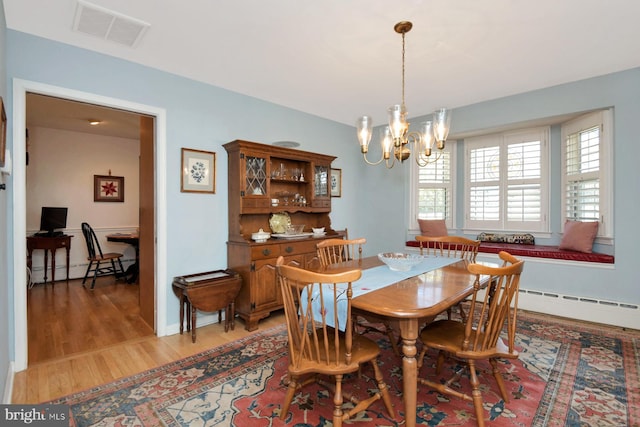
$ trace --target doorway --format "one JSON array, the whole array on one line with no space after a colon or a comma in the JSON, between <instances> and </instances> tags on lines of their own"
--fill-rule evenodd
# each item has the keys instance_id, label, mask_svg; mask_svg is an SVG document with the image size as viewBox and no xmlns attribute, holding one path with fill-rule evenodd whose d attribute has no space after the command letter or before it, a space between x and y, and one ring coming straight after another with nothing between
<instances>
[{"instance_id":1,"label":"doorway","mask_svg":"<svg viewBox=\"0 0 640 427\"><path fill-rule=\"evenodd\" d=\"M37 233L42 206L62 206L68 220L60 223L67 235L70 258L65 262L58 262L55 284L46 283L48 268L43 267L44 251L35 251L33 259L32 281L29 285L27 315L29 365L100 348L154 333L153 260L154 246L146 244L142 252L143 274L132 285L124 279L118 280L112 275L101 280L96 288L83 286L82 280L60 281L66 274L59 264L69 265L69 276L73 279L84 277L87 266L87 251L80 224L86 222L92 225L104 253L117 252L123 254L124 265L138 265L138 237L135 245L109 242L106 235L136 233L144 237L153 229L153 202L153 119L137 113L28 92L26 107L27 131L27 234ZM96 202L92 177L96 175L115 176L121 179L118 202ZM151 124L143 139L142 125L148 120ZM142 307L150 307L149 313Z\"/></svg>"},{"instance_id":2,"label":"doorway","mask_svg":"<svg viewBox=\"0 0 640 427\"><path fill-rule=\"evenodd\" d=\"M13 155L14 159L13 178L13 246L14 320L13 325L15 371L21 371L27 368L27 356L26 275L26 238L26 141L24 129L26 129L26 94L29 92L130 111L155 118L155 146L153 176L155 200L155 210L152 214L155 221L155 230L150 235L150 241L156 240L154 256L152 262L154 275L153 290L147 298L151 298L155 311L152 315L157 336L166 336L166 307L167 291L156 283L166 283L166 155L166 111L160 108L49 85L16 79L14 83L13 114Z\"/></svg>"}]
</instances>

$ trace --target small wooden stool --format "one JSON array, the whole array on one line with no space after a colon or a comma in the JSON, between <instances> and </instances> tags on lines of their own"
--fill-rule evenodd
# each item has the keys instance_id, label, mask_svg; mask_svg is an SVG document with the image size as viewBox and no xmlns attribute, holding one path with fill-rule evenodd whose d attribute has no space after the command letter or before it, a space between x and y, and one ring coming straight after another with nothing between
<instances>
[{"instance_id":1,"label":"small wooden stool","mask_svg":"<svg viewBox=\"0 0 640 427\"><path fill-rule=\"evenodd\" d=\"M191 330L192 336L192 343L196 341L196 310L211 312L218 311L218 317L220 323L222 310L225 309L225 332L235 327L235 299L239 292L242 281L240 275L231 270L217 270L207 272L175 277L172 284L175 293L180 300L180 334L183 334L184 328L183 323L186 318L187 331Z\"/></svg>"}]
</instances>

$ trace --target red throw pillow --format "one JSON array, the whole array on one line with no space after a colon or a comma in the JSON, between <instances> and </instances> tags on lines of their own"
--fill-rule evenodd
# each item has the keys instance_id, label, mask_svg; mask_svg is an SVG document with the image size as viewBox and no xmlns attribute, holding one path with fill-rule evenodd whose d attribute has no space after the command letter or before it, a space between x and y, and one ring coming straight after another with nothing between
<instances>
[{"instance_id":1,"label":"red throw pillow","mask_svg":"<svg viewBox=\"0 0 640 427\"><path fill-rule=\"evenodd\" d=\"M564 233L560 242L559 249L570 250L587 253L591 253L593 244L598 230L598 222L594 221L593 222L565 221Z\"/></svg>"},{"instance_id":2,"label":"red throw pillow","mask_svg":"<svg viewBox=\"0 0 640 427\"><path fill-rule=\"evenodd\" d=\"M419 227L420 225L421 235L428 237L448 236L448 232L446 224L444 219L436 220L432 220L418 219Z\"/></svg>"}]
</instances>

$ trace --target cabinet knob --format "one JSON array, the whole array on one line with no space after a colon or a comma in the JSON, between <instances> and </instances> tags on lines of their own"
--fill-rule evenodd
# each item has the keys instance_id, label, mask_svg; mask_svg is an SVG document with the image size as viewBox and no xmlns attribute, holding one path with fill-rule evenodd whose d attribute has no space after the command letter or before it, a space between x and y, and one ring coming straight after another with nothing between
<instances>
[{"instance_id":1,"label":"cabinet knob","mask_svg":"<svg viewBox=\"0 0 640 427\"><path fill-rule=\"evenodd\" d=\"M263 249L262 252L263 255L266 256L270 255L271 254L271 250L269 249Z\"/></svg>"},{"instance_id":2,"label":"cabinet knob","mask_svg":"<svg viewBox=\"0 0 640 427\"><path fill-rule=\"evenodd\" d=\"M288 246L285 248L285 252L289 253L293 252L294 249L292 247Z\"/></svg>"}]
</instances>

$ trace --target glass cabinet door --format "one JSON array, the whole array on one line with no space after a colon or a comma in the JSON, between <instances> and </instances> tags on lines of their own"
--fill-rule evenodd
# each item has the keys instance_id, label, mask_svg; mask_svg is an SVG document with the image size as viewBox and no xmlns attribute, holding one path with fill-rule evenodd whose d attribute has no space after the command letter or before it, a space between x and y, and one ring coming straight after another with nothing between
<instances>
[{"instance_id":1,"label":"glass cabinet door","mask_svg":"<svg viewBox=\"0 0 640 427\"><path fill-rule=\"evenodd\" d=\"M320 166L316 165L314 172L314 197L329 197L329 188L328 184L329 166Z\"/></svg>"},{"instance_id":2,"label":"glass cabinet door","mask_svg":"<svg viewBox=\"0 0 640 427\"><path fill-rule=\"evenodd\" d=\"M246 181L245 186L246 195L267 195L267 181L266 158L247 155L245 157L245 177Z\"/></svg>"}]
</instances>

